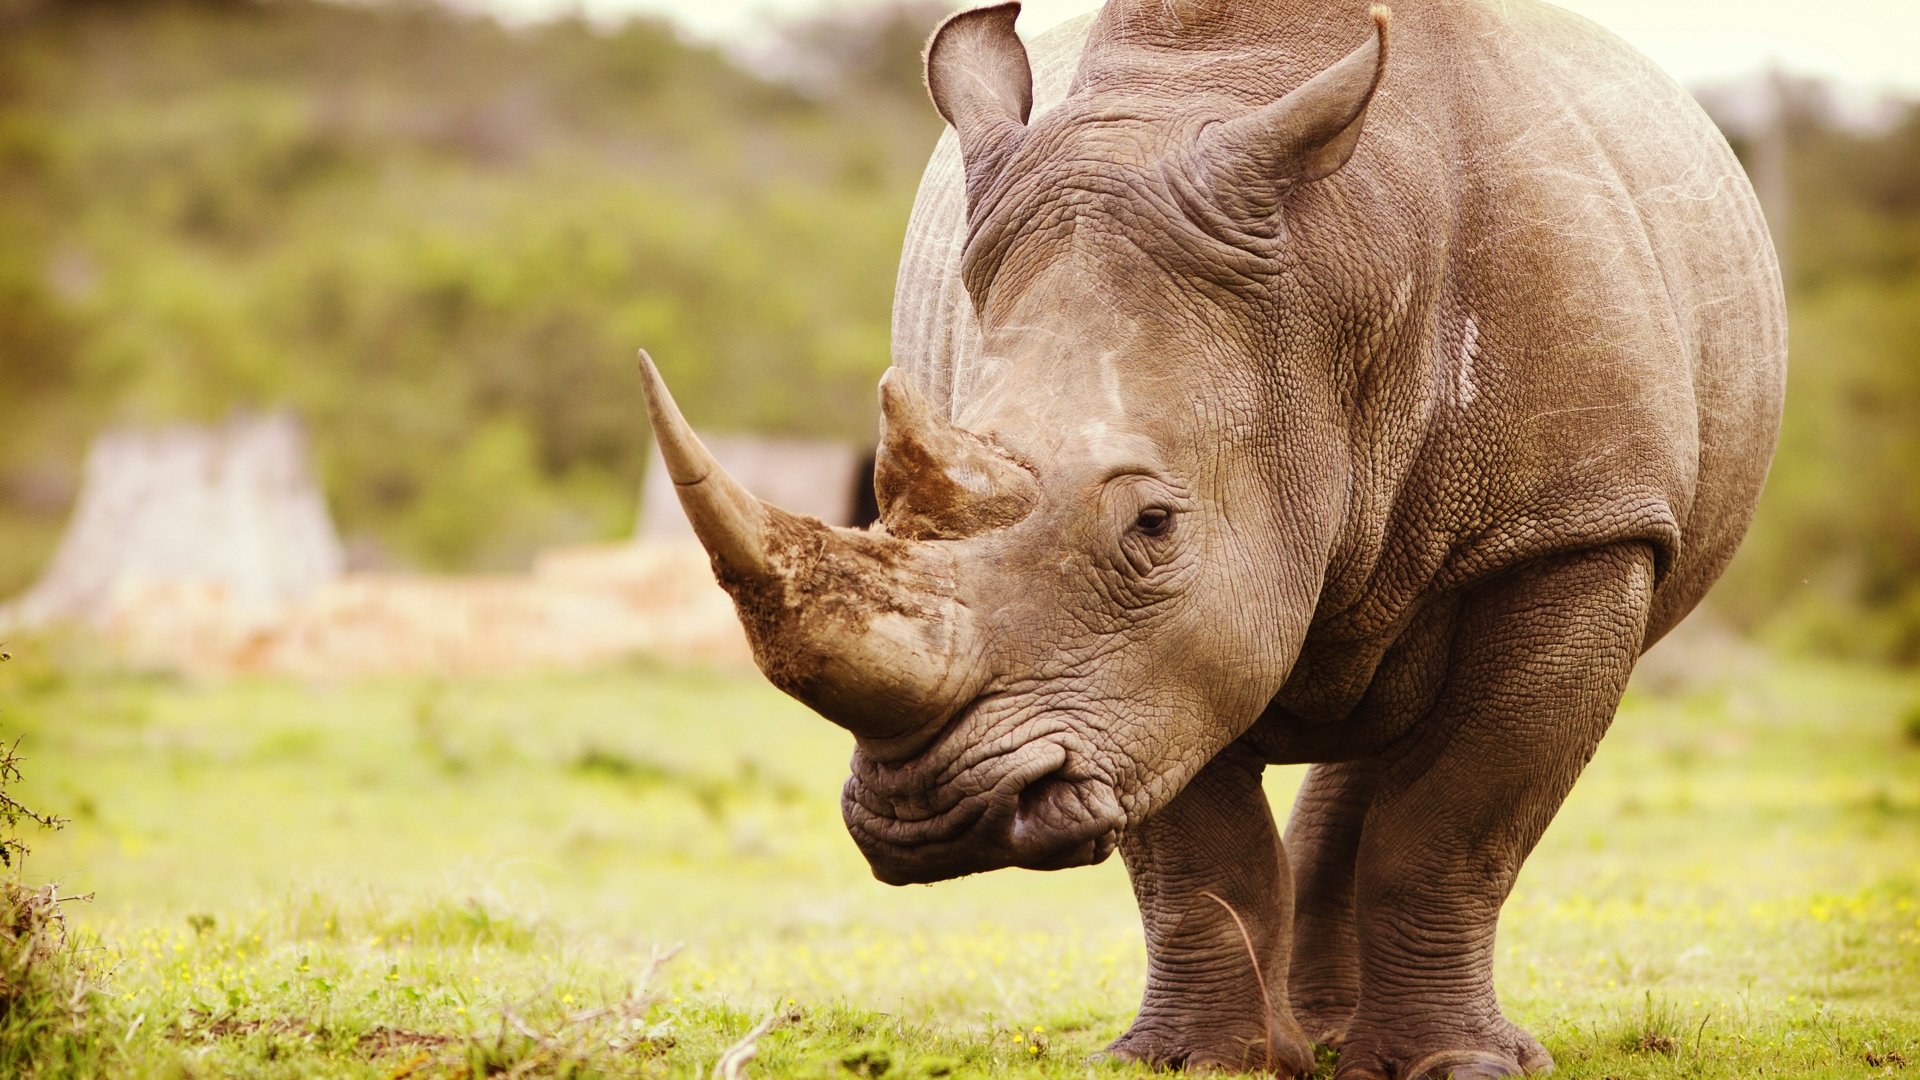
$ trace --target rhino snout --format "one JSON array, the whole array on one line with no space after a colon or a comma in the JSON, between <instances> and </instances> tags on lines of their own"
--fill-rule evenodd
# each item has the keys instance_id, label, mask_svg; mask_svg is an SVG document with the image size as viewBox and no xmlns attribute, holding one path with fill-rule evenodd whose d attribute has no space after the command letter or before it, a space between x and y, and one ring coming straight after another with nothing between
<instances>
[{"instance_id":1,"label":"rhino snout","mask_svg":"<svg viewBox=\"0 0 1920 1080\"><path fill-rule=\"evenodd\" d=\"M968 770L950 782L927 788L920 769L857 769L843 791L843 818L877 879L895 885L927 883L1005 867L1050 870L1100 863L1116 849L1126 819L1112 784L1087 769L1059 742L1046 741L1026 746Z\"/></svg>"}]
</instances>

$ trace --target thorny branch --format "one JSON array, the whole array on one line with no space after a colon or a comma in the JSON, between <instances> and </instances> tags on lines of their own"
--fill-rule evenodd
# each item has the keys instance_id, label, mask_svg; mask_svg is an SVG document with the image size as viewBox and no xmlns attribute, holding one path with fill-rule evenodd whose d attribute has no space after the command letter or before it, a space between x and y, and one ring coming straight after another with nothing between
<instances>
[{"instance_id":1,"label":"thorny branch","mask_svg":"<svg viewBox=\"0 0 1920 1080\"><path fill-rule=\"evenodd\" d=\"M17 753L20 741L17 736L13 743L0 750L0 823L5 826L0 831L0 866L13 867L15 856L26 856L31 849L18 837L19 822L23 819L50 830L57 830L67 824L67 819L35 811L13 798L7 789L22 778L18 765L23 760ZM0 648L0 662L11 659L10 655Z\"/></svg>"}]
</instances>

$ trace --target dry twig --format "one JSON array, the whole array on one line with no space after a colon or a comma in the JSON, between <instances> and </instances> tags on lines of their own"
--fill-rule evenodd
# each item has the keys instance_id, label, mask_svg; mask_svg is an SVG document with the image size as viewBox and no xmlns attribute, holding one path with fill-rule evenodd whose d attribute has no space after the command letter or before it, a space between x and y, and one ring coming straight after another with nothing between
<instances>
[{"instance_id":1,"label":"dry twig","mask_svg":"<svg viewBox=\"0 0 1920 1080\"><path fill-rule=\"evenodd\" d=\"M749 1030L744 1037L722 1054L713 1067L712 1074L715 1080L743 1080L745 1068L757 1054L759 1040L781 1023L798 1019L799 1011L786 1007L778 1008Z\"/></svg>"},{"instance_id":2,"label":"dry twig","mask_svg":"<svg viewBox=\"0 0 1920 1080\"><path fill-rule=\"evenodd\" d=\"M1211 891L1203 891L1201 895L1217 903L1229 914L1243 939L1263 1005L1263 1016L1265 1031L1265 1063L1271 1065L1273 1061L1272 1030L1273 1018L1273 1006L1262 968L1261 960L1242 918L1234 907L1222 898Z\"/></svg>"}]
</instances>

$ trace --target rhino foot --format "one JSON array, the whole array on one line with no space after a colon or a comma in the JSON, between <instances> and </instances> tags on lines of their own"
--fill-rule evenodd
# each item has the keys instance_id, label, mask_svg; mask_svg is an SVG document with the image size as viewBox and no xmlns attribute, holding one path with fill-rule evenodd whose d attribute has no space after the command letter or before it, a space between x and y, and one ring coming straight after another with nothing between
<instances>
[{"instance_id":1,"label":"rhino foot","mask_svg":"<svg viewBox=\"0 0 1920 1080\"><path fill-rule=\"evenodd\" d=\"M1101 1056L1113 1060L1138 1063L1157 1069L1181 1069L1199 1072L1267 1072L1283 1077L1306 1077L1315 1065L1311 1047L1297 1029L1290 1031L1281 1023L1271 1024L1265 1036L1258 1032L1257 1023L1246 1024L1244 1032L1235 1032L1210 1023L1205 1030L1182 1030L1162 1020L1145 1024L1138 1024L1108 1046Z\"/></svg>"},{"instance_id":2,"label":"rhino foot","mask_svg":"<svg viewBox=\"0 0 1920 1080\"><path fill-rule=\"evenodd\" d=\"M1299 1025L1312 1045L1336 1050L1346 1041L1348 1028L1353 1012L1353 1002L1323 1005L1310 1002L1303 1004L1296 999L1294 1014Z\"/></svg>"},{"instance_id":3,"label":"rhino foot","mask_svg":"<svg viewBox=\"0 0 1920 1080\"><path fill-rule=\"evenodd\" d=\"M1335 1080L1492 1080L1551 1072L1555 1064L1549 1052L1526 1031L1501 1018L1475 1047L1443 1047L1421 1046L1402 1039L1379 1039L1358 1035L1349 1038L1341 1050Z\"/></svg>"}]
</instances>

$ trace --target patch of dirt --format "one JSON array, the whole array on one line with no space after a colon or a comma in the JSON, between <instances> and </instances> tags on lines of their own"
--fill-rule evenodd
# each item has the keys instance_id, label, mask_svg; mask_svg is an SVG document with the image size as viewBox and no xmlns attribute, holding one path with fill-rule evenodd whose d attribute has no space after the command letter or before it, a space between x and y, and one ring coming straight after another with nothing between
<instances>
[{"instance_id":1,"label":"patch of dirt","mask_svg":"<svg viewBox=\"0 0 1920 1080\"><path fill-rule=\"evenodd\" d=\"M215 1040L265 1033L310 1039L327 1035L327 1029L297 1018L281 1017L255 1018L222 1017L216 1018L205 1012L194 1011L189 1013L192 1025L178 1032L179 1037ZM371 1059L406 1050L436 1049L459 1041L455 1036L436 1032L423 1032L378 1025L360 1035L356 1041L358 1051Z\"/></svg>"},{"instance_id":2,"label":"patch of dirt","mask_svg":"<svg viewBox=\"0 0 1920 1080\"><path fill-rule=\"evenodd\" d=\"M195 1010L188 1013L193 1025L179 1033L183 1036L200 1036L214 1040L265 1032L269 1034L292 1035L310 1038L320 1033L303 1021L289 1018L258 1018L242 1019L234 1017L213 1018L210 1014Z\"/></svg>"},{"instance_id":3,"label":"patch of dirt","mask_svg":"<svg viewBox=\"0 0 1920 1080\"><path fill-rule=\"evenodd\" d=\"M640 656L671 662L700 662L744 667L751 659L730 599L713 583L706 554L696 545L607 544L549 550L540 555L530 575L450 578L360 572L319 584L297 602L258 610L217 584L173 581L137 582L118 589L99 626L109 643L137 664L209 674L263 673L332 676L425 672L443 675L583 669Z\"/></svg>"},{"instance_id":4,"label":"patch of dirt","mask_svg":"<svg viewBox=\"0 0 1920 1080\"><path fill-rule=\"evenodd\" d=\"M415 1050L441 1047L458 1041L454 1036L442 1033L413 1031L379 1025L361 1035L358 1040L358 1050L369 1057L378 1057L400 1050Z\"/></svg>"}]
</instances>

